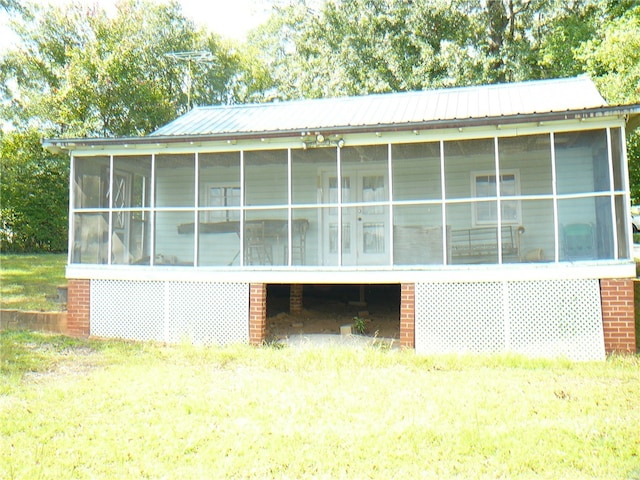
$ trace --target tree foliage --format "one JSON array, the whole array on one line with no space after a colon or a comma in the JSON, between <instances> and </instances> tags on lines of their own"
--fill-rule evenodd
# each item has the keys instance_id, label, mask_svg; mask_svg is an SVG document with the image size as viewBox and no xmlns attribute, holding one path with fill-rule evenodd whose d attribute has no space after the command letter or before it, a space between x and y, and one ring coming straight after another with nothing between
<instances>
[{"instance_id":1,"label":"tree foliage","mask_svg":"<svg viewBox=\"0 0 640 480\"><path fill-rule=\"evenodd\" d=\"M590 74L597 84L604 97L612 104L640 103L640 5L624 10L621 16L611 16L600 31L594 37L583 43L577 51L577 57L584 64L586 72ZM636 130L628 133L627 149L632 202L636 203L640 202L640 132ZM619 11L614 4L613 12Z\"/></svg>"},{"instance_id":2,"label":"tree foliage","mask_svg":"<svg viewBox=\"0 0 640 480\"><path fill-rule=\"evenodd\" d=\"M52 180L64 170L61 159L42 152L36 139L45 136L125 136L146 134L196 105L255 102L283 99L329 97L572 76L588 72L610 103L640 102L640 9L634 0L277 0L270 20L251 34L248 42L239 45L197 28L183 14L177 1L120 0L113 15L85 2L72 2L59 7L16 0L0 0L0 9L13 17L13 28L21 43L0 59L0 116L16 130L0 138L3 170L2 232L26 248L56 249L30 230L38 219L55 233L50 216L36 214L34 199L27 205L28 192L39 191L24 175L39 179L51 190L35 197L45 199L49 193L57 195L38 205L66 205L66 183ZM640 141L635 133L628 138L632 196L640 202ZM199 58L174 55L180 52L198 52ZM51 169L52 178L42 177L44 167ZM65 211L56 211L66 229Z\"/></svg>"},{"instance_id":3,"label":"tree foliage","mask_svg":"<svg viewBox=\"0 0 640 480\"><path fill-rule=\"evenodd\" d=\"M41 139L46 137L127 136L147 134L197 104L232 103L259 98L261 90L270 86L267 72L256 59L215 35L196 28L192 21L185 18L176 2L158 4L149 0L124 0L117 3L115 15L108 15L103 9L80 2L44 7L14 0L1 0L0 8L14 16L13 27L21 42L0 59L0 117L13 128L0 139L2 167L2 199L0 242L1 248L17 251L57 251L66 249L68 189L68 158L54 156L42 150ZM198 51L199 59L174 54Z\"/></svg>"},{"instance_id":4,"label":"tree foliage","mask_svg":"<svg viewBox=\"0 0 640 480\"><path fill-rule=\"evenodd\" d=\"M185 18L176 2L158 4L147 0L124 0L117 3L115 15L111 16L98 7L88 7L81 3L72 3L59 7L38 7L32 4L14 25L21 40L21 47L10 52L0 64L0 76L4 105L3 116L19 126L29 125L51 129L59 136L123 136L147 134L197 104L232 103L250 99L263 85L261 72L253 64L251 70L254 81L238 87L238 78L249 79L242 69L243 58L232 45L195 27L192 21ZM174 54L186 52L206 53L209 59L180 57Z\"/></svg>"},{"instance_id":5,"label":"tree foliage","mask_svg":"<svg viewBox=\"0 0 640 480\"><path fill-rule=\"evenodd\" d=\"M606 19L607 10L603 2L595 0L575 0L567 2L536 0L328 0L315 9L309 8L304 0L280 3L270 21L252 36L251 43L260 46L264 62L270 66L277 90L273 96L284 98L335 96L514 81L575 75L583 71L581 63L576 59L576 48L595 35Z\"/></svg>"},{"instance_id":6,"label":"tree foliage","mask_svg":"<svg viewBox=\"0 0 640 480\"><path fill-rule=\"evenodd\" d=\"M33 129L23 132L14 131L3 136L0 145L0 249L4 251L23 252L43 251L48 252L58 252L67 250L68 175L69 177L68 160L67 155L53 155L43 150L41 144L41 132Z\"/></svg>"}]
</instances>

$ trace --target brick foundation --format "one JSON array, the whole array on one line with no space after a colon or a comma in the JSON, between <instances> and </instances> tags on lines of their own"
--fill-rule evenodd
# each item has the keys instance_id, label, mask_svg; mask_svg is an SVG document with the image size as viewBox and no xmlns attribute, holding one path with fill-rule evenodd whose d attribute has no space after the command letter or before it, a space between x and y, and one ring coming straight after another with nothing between
<instances>
[{"instance_id":1,"label":"brick foundation","mask_svg":"<svg viewBox=\"0 0 640 480\"><path fill-rule=\"evenodd\" d=\"M67 315L67 329L66 333L71 336L88 337L90 333L90 280L82 279L68 279L68 286Z\"/></svg>"},{"instance_id":2,"label":"brick foundation","mask_svg":"<svg viewBox=\"0 0 640 480\"><path fill-rule=\"evenodd\" d=\"M415 284L402 284L401 287L400 323L400 346L403 348L415 348Z\"/></svg>"},{"instance_id":3,"label":"brick foundation","mask_svg":"<svg viewBox=\"0 0 640 480\"><path fill-rule=\"evenodd\" d=\"M267 288L266 284L250 284L249 315L249 342L253 345L260 345L266 340L266 310Z\"/></svg>"},{"instance_id":4,"label":"brick foundation","mask_svg":"<svg viewBox=\"0 0 640 480\"><path fill-rule=\"evenodd\" d=\"M294 315L298 315L302 313L303 305L303 284L292 284L290 287L290 295L289 308L290 314Z\"/></svg>"},{"instance_id":5,"label":"brick foundation","mask_svg":"<svg viewBox=\"0 0 640 480\"><path fill-rule=\"evenodd\" d=\"M602 279L600 283L605 351L609 353L636 353L634 298L634 292L633 279Z\"/></svg>"}]
</instances>

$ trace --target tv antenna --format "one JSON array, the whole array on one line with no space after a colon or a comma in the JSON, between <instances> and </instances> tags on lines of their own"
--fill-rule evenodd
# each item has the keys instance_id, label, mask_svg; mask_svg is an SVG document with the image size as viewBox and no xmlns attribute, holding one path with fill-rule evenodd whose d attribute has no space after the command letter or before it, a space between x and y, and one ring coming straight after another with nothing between
<instances>
[{"instance_id":1,"label":"tv antenna","mask_svg":"<svg viewBox=\"0 0 640 480\"><path fill-rule=\"evenodd\" d=\"M214 63L214 58L211 51L201 50L199 51L194 51L172 52L166 53L165 56L173 59L177 62L182 62L187 64L187 74L186 78L187 94L187 106L190 110L193 107L191 98L192 96L193 72L193 65L197 63L200 64L210 64Z\"/></svg>"}]
</instances>

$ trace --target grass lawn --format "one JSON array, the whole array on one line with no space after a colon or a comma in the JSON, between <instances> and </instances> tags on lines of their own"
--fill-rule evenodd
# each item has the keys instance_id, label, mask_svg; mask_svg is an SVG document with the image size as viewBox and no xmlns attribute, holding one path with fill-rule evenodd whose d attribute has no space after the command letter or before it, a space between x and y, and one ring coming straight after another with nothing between
<instances>
[{"instance_id":1,"label":"grass lawn","mask_svg":"<svg viewBox=\"0 0 640 480\"><path fill-rule=\"evenodd\" d=\"M68 258L66 254L0 254L0 307L4 309L35 310L59 310L61 306L53 300L48 300L47 297L54 297L58 294L56 286L66 284L65 273L65 265Z\"/></svg>"},{"instance_id":2,"label":"grass lawn","mask_svg":"<svg viewBox=\"0 0 640 480\"><path fill-rule=\"evenodd\" d=\"M425 357L409 352L368 349L312 349L232 347L204 348L93 340L89 341L31 333L4 332L1 338L0 417L0 478L182 478L459 478L640 479L640 357L610 357L606 362L576 363L505 357L454 356Z\"/></svg>"}]
</instances>

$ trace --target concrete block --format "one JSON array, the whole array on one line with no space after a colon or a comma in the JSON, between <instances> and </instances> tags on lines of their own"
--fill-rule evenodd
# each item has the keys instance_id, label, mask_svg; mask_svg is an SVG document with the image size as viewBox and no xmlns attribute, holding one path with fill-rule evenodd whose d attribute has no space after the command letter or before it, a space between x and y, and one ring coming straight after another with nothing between
<instances>
[{"instance_id":1,"label":"concrete block","mask_svg":"<svg viewBox=\"0 0 640 480\"><path fill-rule=\"evenodd\" d=\"M348 336L352 334L352 325L350 324L346 325L344 325L340 327L340 332L341 336Z\"/></svg>"}]
</instances>

